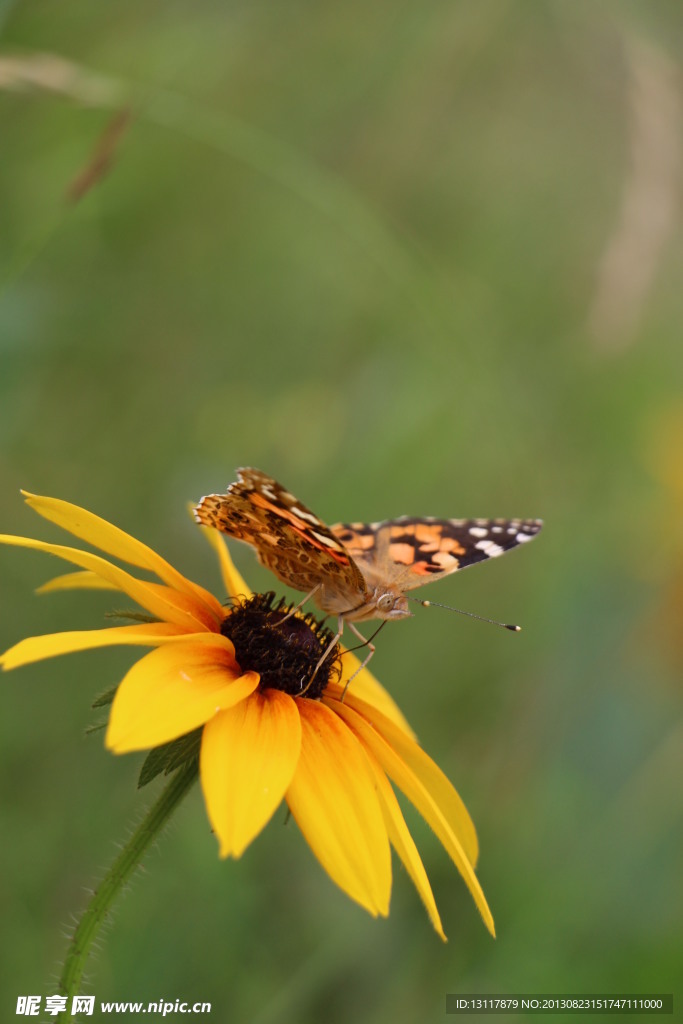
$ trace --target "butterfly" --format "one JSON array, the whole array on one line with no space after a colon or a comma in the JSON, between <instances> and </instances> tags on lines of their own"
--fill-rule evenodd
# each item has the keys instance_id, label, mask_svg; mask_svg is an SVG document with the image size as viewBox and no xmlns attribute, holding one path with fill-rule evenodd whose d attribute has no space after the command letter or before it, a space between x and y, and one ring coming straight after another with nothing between
<instances>
[{"instance_id":1,"label":"butterfly","mask_svg":"<svg viewBox=\"0 0 683 1024\"><path fill-rule=\"evenodd\" d=\"M205 495L193 510L198 523L215 528L252 546L262 564L282 582L312 598L324 612L338 616L337 641L342 634L345 622L364 643L369 643L357 630L353 623L375 619L392 620L411 616L406 592L471 565L498 556L532 539L542 527L541 519L444 519L406 516L379 522L326 524L274 479L254 468L241 468L225 494ZM368 659L375 652L370 643Z\"/></svg>"}]
</instances>

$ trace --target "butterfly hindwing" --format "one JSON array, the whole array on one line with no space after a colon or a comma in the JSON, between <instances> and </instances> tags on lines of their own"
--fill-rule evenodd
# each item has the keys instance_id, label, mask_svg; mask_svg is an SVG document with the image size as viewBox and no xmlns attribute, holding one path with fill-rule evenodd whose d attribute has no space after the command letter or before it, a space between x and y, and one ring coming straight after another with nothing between
<instances>
[{"instance_id":1,"label":"butterfly hindwing","mask_svg":"<svg viewBox=\"0 0 683 1024\"><path fill-rule=\"evenodd\" d=\"M324 523L275 480L255 469L238 469L238 481L230 485L224 495L213 494L203 497L195 509L195 517L201 524L213 527L254 547L261 563L285 583L298 590L309 591L319 584L327 584L332 589L346 589L361 596L365 593L364 579L349 553Z\"/></svg>"}]
</instances>

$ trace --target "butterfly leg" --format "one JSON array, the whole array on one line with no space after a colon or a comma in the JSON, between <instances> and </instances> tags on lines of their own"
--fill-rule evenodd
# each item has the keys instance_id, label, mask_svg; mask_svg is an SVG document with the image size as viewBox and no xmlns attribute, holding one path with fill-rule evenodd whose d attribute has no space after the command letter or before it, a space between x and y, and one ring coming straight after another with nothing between
<instances>
[{"instance_id":1,"label":"butterfly leg","mask_svg":"<svg viewBox=\"0 0 683 1024\"><path fill-rule=\"evenodd\" d=\"M319 583L295 605L288 612L280 621L277 625L281 625L300 610L304 604L308 602L313 597L320 587L322 583Z\"/></svg>"},{"instance_id":2,"label":"butterfly leg","mask_svg":"<svg viewBox=\"0 0 683 1024\"><path fill-rule=\"evenodd\" d=\"M368 664L376 650L376 646L362 635L353 622L348 622L349 629L353 632L356 637L361 640L363 645L367 645L368 649L368 654L359 666L348 679L345 685L342 693L341 700L343 701L349 686L356 677ZM373 636L376 635L377 630Z\"/></svg>"},{"instance_id":3,"label":"butterfly leg","mask_svg":"<svg viewBox=\"0 0 683 1024\"><path fill-rule=\"evenodd\" d=\"M344 618L340 615L338 618L337 631L325 650L315 667L308 681L299 696L304 696L312 684L321 666L339 641L343 633L344 625Z\"/></svg>"}]
</instances>

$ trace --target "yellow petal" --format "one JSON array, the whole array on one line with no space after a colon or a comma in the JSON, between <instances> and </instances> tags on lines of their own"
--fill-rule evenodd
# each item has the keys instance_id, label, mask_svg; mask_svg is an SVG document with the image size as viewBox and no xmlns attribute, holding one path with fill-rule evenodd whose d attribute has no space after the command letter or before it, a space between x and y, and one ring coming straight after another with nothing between
<instances>
[{"instance_id":1,"label":"yellow petal","mask_svg":"<svg viewBox=\"0 0 683 1024\"><path fill-rule=\"evenodd\" d=\"M375 780L362 746L339 718L320 703L303 698L297 700L302 723L302 743L300 760L287 794L287 801L295 819L315 855L337 885L374 916L388 914L391 885L391 859L387 831L375 787Z\"/></svg>"},{"instance_id":2,"label":"yellow petal","mask_svg":"<svg viewBox=\"0 0 683 1024\"><path fill-rule=\"evenodd\" d=\"M147 654L131 668L119 686L112 706L105 746L117 753L157 746L187 733L208 721L218 712L243 700L259 685L259 675L253 672L242 673L235 662L233 645L223 636L207 633L200 638L168 644Z\"/></svg>"},{"instance_id":3,"label":"yellow petal","mask_svg":"<svg viewBox=\"0 0 683 1024\"><path fill-rule=\"evenodd\" d=\"M216 529L208 527L200 526L202 532L218 556L220 569L224 585L230 598L241 597L249 598L252 593L233 563L224 539Z\"/></svg>"},{"instance_id":4,"label":"yellow petal","mask_svg":"<svg viewBox=\"0 0 683 1024\"><path fill-rule=\"evenodd\" d=\"M156 552L119 528L90 512L64 500L37 495L22 491L27 504L41 516L108 554L141 568L152 571L169 586L202 602L212 613L219 623L224 615L216 598L207 591L187 579Z\"/></svg>"},{"instance_id":5,"label":"yellow petal","mask_svg":"<svg viewBox=\"0 0 683 1024\"><path fill-rule=\"evenodd\" d=\"M413 804L432 828L455 864L464 879L490 933L495 937L495 929L491 913L473 867L458 836L453 830L434 794L430 792L418 777L373 725L347 703L334 702L324 697L326 705L334 705L334 711L348 724L377 759L382 768ZM403 733L386 720L385 729L388 725L396 736L406 739Z\"/></svg>"},{"instance_id":6,"label":"yellow petal","mask_svg":"<svg viewBox=\"0 0 683 1024\"><path fill-rule=\"evenodd\" d=\"M81 589L91 589L115 591L119 589L110 582L88 570L83 570L64 574L53 578L36 588L35 593L42 594L58 591Z\"/></svg>"},{"instance_id":7,"label":"yellow petal","mask_svg":"<svg viewBox=\"0 0 683 1024\"><path fill-rule=\"evenodd\" d=\"M0 656L0 666L7 670L48 658L67 653L113 645L129 645L156 646L163 642L184 639L198 635L180 631L173 623L163 623L138 624L82 631L70 631L25 638ZM203 633L199 636L211 635Z\"/></svg>"},{"instance_id":8,"label":"yellow petal","mask_svg":"<svg viewBox=\"0 0 683 1024\"><path fill-rule=\"evenodd\" d=\"M461 844L472 866L476 867L479 850L475 826L463 801L446 775L415 741L409 738L370 703L358 699L351 691L347 691L344 703L353 708L369 721L415 776L430 795Z\"/></svg>"},{"instance_id":9,"label":"yellow petal","mask_svg":"<svg viewBox=\"0 0 683 1024\"><path fill-rule=\"evenodd\" d=\"M366 748L366 752L376 778L377 790L384 814L390 841L408 872L423 901L433 926L443 941L447 941L443 929L430 884L423 864L403 816L394 792L384 772L374 757Z\"/></svg>"},{"instance_id":10,"label":"yellow petal","mask_svg":"<svg viewBox=\"0 0 683 1024\"><path fill-rule=\"evenodd\" d=\"M195 597L155 583L141 581L99 556L73 548L12 535L0 535L0 543L42 551L71 562L95 573L127 594L156 617L176 624L190 631L205 629L215 631L217 627L216 619L206 606Z\"/></svg>"},{"instance_id":11,"label":"yellow petal","mask_svg":"<svg viewBox=\"0 0 683 1024\"><path fill-rule=\"evenodd\" d=\"M234 707L216 714L204 727L201 746L200 763L201 782L209 818L220 843L220 855L239 857L247 846L263 828L281 802L294 774L301 748L301 724L295 699L280 691L268 689L262 693L257 691Z\"/></svg>"},{"instance_id":12,"label":"yellow petal","mask_svg":"<svg viewBox=\"0 0 683 1024\"><path fill-rule=\"evenodd\" d=\"M394 700L368 669L363 669L354 678L347 693L353 692L354 695L371 704L380 711L411 738L416 739L414 732ZM331 684L330 693L334 696L341 697L345 685L360 665L359 661L355 655L350 652L344 651L342 658L342 674L339 684Z\"/></svg>"}]
</instances>

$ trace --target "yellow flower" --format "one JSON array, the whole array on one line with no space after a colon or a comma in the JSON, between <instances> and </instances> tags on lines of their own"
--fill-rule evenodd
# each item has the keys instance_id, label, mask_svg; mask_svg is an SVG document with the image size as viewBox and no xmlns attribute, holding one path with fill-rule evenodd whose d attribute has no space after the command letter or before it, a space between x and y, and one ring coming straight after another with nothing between
<instances>
[{"instance_id":1,"label":"yellow flower","mask_svg":"<svg viewBox=\"0 0 683 1024\"><path fill-rule=\"evenodd\" d=\"M297 696L311 675L300 660L315 667L329 635L312 617L299 612L286 617L281 604L273 608L271 595L252 595L232 564L224 542L214 530L203 531L218 553L224 583L231 600L227 607L205 589L187 579L150 548L94 514L61 500L25 494L26 501L36 512L108 555L154 574L160 582L141 579L100 556L85 550L0 534L0 542L47 552L79 566L79 570L49 581L40 591L80 588L112 589L127 594L156 621L32 637L21 641L0 657L1 667L8 669L65 653L119 643L152 647L130 670L116 688L105 743L115 754L160 747L198 730L200 778L208 815L220 845L220 855L239 857L284 800L319 862L341 889L373 915L389 914L392 845L418 890L437 934L445 938L428 878L397 801L391 782L411 801L436 834L463 877L491 934L494 922L475 873L478 850L475 828L453 785L420 747L395 702L366 669L357 674L342 701L344 685L360 664L350 652L343 652L341 673L336 651L321 667L314 686Z\"/></svg>"}]
</instances>

